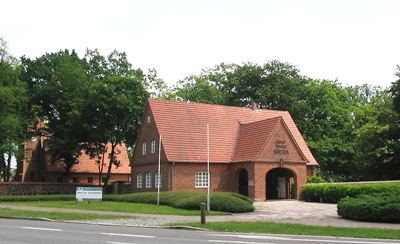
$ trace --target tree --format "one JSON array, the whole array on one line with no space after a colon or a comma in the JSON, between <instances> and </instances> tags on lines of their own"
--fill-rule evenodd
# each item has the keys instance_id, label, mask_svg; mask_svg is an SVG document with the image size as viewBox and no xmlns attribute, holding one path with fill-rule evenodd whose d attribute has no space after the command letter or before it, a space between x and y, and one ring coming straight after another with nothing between
<instances>
[{"instance_id":1,"label":"tree","mask_svg":"<svg viewBox=\"0 0 400 244\"><path fill-rule=\"evenodd\" d=\"M85 130L90 131L86 144L87 146L86 151L93 157L98 157L104 155L107 150L107 144L110 143L110 153L108 156L109 161L106 175L104 185L107 185L110 178L110 175L113 165L118 167L120 163L116 156L118 153L116 150L117 145L124 143L129 146L133 146L135 142L147 99L149 95L145 89L143 83L143 76L139 70L137 76L134 78L115 76L110 76L102 81L98 81L93 85L89 96L89 100L86 104L82 117L86 127Z\"/></svg>"},{"instance_id":2,"label":"tree","mask_svg":"<svg viewBox=\"0 0 400 244\"><path fill-rule=\"evenodd\" d=\"M28 84L30 96L30 104L37 112L37 116L46 122L46 128L41 128L41 133L48 137L45 144L48 149L46 152L50 157L51 163L56 164L65 169L65 180L68 180L69 173L74 164L77 164L81 151L80 145L86 135L82 133L82 126L77 117L80 113L79 106L86 99L89 85L87 81L85 67L85 62L73 51L66 50L55 53L46 54L34 60L23 57L21 58L23 70L21 77Z\"/></svg>"},{"instance_id":3,"label":"tree","mask_svg":"<svg viewBox=\"0 0 400 244\"><path fill-rule=\"evenodd\" d=\"M374 107L368 112L371 113L369 120L364 126L355 131L356 138L354 143L355 147L356 155L354 160L356 164L358 171L359 180L395 180L400 179L400 170L399 166L400 158L400 115L393 110L393 101L388 92L382 92L371 101L371 107Z\"/></svg>"},{"instance_id":4,"label":"tree","mask_svg":"<svg viewBox=\"0 0 400 244\"><path fill-rule=\"evenodd\" d=\"M17 65L18 61L8 53L7 44L2 37L0 39L0 173L4 181L10 181L11 163L11 159L14 157L21 158L22 152L21 143L28 135L27 126L29 122L29 117L27 107L27 97L25 84L18 79L21 69Z\"/></svg>"}]
</instances>

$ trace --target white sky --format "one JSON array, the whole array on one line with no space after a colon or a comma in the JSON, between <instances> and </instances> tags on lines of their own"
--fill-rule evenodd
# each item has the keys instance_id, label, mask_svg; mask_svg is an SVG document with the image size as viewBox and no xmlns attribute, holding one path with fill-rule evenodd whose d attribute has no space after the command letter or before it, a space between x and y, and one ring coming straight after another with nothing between
<instances>
[{"instance_id":1,"label":"white sky","mask_svg":"<svg viewBox=\"0 0 400 244\"><path fill-rule=\"evenodd\" d=\"M34 0L0 0L0 34L9 44L9 50L11 54L18 57L25 55L30 58L36 58L48 52L56 52L62 49L74 49L83 57L86 48L93 49L98 48L102 55L108 55L112 50L125 51L134 68L142 68L145 72L149 68L156 68L159 77L171 85L191 74L200 74L201 70L223 62L230 63L254 62L260 65L275 59L296 65L303 75L318 79L337 79L344 85L370 84L388 87L395 79L396 64L400 64L400 1L394 0L314 0L180 0L132 0L128 1L116 0L78 0L54 0L48 1Z\"/></svg>"}]
</instances>

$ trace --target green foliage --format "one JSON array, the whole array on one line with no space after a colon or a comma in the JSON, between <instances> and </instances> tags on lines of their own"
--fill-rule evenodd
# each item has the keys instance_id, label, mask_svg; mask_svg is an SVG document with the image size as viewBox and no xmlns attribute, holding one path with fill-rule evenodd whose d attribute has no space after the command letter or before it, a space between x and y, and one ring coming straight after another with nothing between
<instances>
[{"instance_id":1,"label":"green foliage","mask_svg":"<svg viewBox=\"0 0 400 244\"><path fill-rule=\"evenodd\" d=\"M0 198L0 202L25 202L44 201L68 201L75 200L75 195L42 195L26 196L22 196L18 195L20 196L1 196Z\"/></svg>"},{"instance_id":2,"label":"green foliage","mask_svg":"<svg viewBox=\"0 0 400 244\"><path fill-rule=\"evenodd\" d=\"M307 179L307 183L325 183L326 181L320 176L308 176Z\"/></svg>"},{"instance_id":3,"label":"green foliage","mask_svg":"<svg viewBox=\"0 0 400 244\"><path fill-rule=\"evenodd\" d=\"M27 105L28 97L25 84L20 81L19 77L21 70L17 65L18 61L8 53L7 44L0 36L0 181L11 181L11 158L15 157L19 159L23 149L22 142L30 136L26 129L28 124L30 123L29 116L30 114Z\"/></svg>"},{"instance_id":4,"label":"green foliage","mask_svg":"<svg viewBox=\"0 0 400 244\"><path fill-rule=\"evenodd\" d=\"M338 215L344 218L349 219L362 221L394 223L400 223L400 191L398 190L395 195L393 192L362 194L355 197L348 197L344 198L339 201L337 206L338 210Z\"/></svg>"},{"instance_id":5,"label":"green foliage","mask_svg":"<svg viewBox=\"0 0 400 244\"><path fill-rule=\"evenodd\" d=\"M210 195L210 210L235 213L248 212L254 211L254 207L252 202L250 199L239 194L226 192L212 192ZM207 192L178 191L173 191L171 192L160 192L160 205L165 205L177 208L189 210L198 210L201 203L207 203ZM108 201L132 202L136 203L157 204L157 193L151 192L153 193L139 193L124 195L107 195L103 197L103 200Z\"/></svg>"},{"instance_id":6,"label":"green foliage","mask_svg":"<svg viewBox=\"0 0 400 244\"><path fill-rule=\"evenodd\" d=\"M302 189L300 193L300 199L307 200L308 198L323 197L324 202L331 203L336 203L343 198L348 197L355 197L361 194L382 193L389 192L387 193L398 194L400 191L400 183L382 183L360 184L334 184L324 183L322 184L306 184Z\"/></svg>"},{"instance_id":7,"label":"green foliage","mask_svg":"<svg viewBox=\"0 0 400 244\"><path fill-rule=\"evenodd\" d=\"M234 193L224 192L212 192L210 195L210 210L214 211L229 212L233 213L250 212L254 211L254 208L252 200L242 195ZM193 210L199 210L201 203L207 203L207 192L180 191L172 192L160 192L160 205L168 206L180 209ZM117 195L103 195L103 201L151 204L157 204L157 193L153 192L149 192L147 193L141 193ZM4 196L0 197L0 202L23 202L46 201L75 201L75 195L36 195L34 196Z\"/></svg>"}]
</instances>

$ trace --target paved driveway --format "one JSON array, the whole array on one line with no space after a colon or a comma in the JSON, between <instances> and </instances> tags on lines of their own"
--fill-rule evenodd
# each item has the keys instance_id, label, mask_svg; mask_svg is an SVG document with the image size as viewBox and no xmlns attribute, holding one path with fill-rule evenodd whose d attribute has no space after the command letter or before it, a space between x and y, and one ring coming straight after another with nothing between
<instances>
[{"instance_id":1,"label":"paved driveway","mask_svg":"<svg viewBox=\"0 0 400 244\"><path fill-rule=\"evenodd\" d=\"M363 222L348 220L344 219L337 215L337 205L335 204L319 203L307 202L295 200L271 200L264 202L255 202L254 205L257 210L251 213L235 214L232 216L212 216L208 217L208 221L225 221L229 220L242 221L262 221L267 222L271 221L276 222L305 224L310 225L336 226L349 227L364 227L391 228L400 229L400 224L372 223Z\"/></svg>"}]
</instances>

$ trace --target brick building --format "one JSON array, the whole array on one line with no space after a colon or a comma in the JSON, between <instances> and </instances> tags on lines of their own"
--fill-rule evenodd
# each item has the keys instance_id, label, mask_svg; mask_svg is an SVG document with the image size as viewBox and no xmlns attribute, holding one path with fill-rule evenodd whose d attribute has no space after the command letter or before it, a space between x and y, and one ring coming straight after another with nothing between
<instances>
[{"instance_id":1,"label":"brick building","mask_svg":"<svg viewBox=\"0 0 400 244\"><path fill-rule=\"evenodd\" d=\"M313 175L318 164L309 149L290 115L287 111L280 111L260 109L255 105L251 108L180 102L149 99L142 121L133 158L131 162L132 176L132 192L140 192L157 191L159 182L161 191L195 190L202 191L207 191L210 180L210 190L236 192L257 200L295 198L299 196L301 186L306 183L307 176ZM161 135L161 153L159 150ZM160 174L157 172L160 164ZM210 175L208 179L208 164Z\"/></svg>"},{"instance_id":2,"label":"brick building","mask_svg":"<svg viewBox=\"0 0 400 244\"><path fill-rule=\"evenodd\" d=\"M105 164L106 164L103 169L102 179L100 179L98 164L96 164L95 159L90 159L88 155L83 152L79 158L79 163L73 166L68 176L65 175L65 169L57 165L51 163L48 157L45 153L45 141L46 137L42 136L32 137L32 140L25 141L23 145L24 147L25 155L24 159L17 163L17 171L16 182L42 182L73 183L79 183L99 185L99 182L104 180L107 171L108 161L106 156ZM116 159L120 160L121 164L117 169L114 165L112 168L110 182L117 181L130 181L131 171L129 163L129 159L126 146L124 144L116 146L119 153Z\"/></svg>"}]
</instances>

